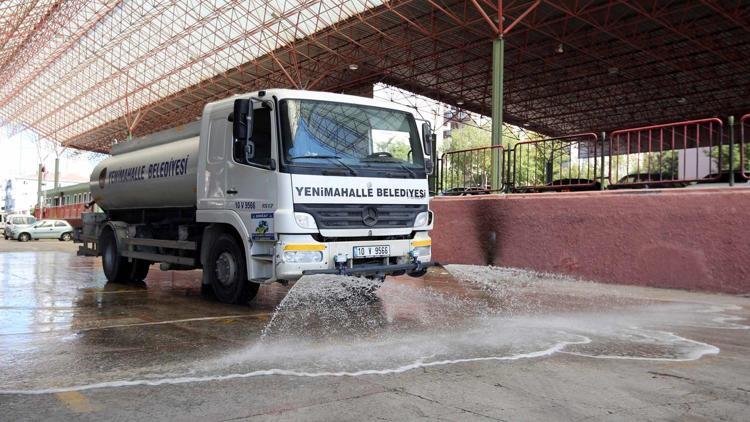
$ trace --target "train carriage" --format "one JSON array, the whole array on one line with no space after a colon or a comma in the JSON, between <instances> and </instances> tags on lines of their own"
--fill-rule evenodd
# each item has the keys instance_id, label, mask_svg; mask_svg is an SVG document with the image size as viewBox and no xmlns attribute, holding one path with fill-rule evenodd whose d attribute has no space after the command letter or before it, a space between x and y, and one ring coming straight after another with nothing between
<instances>
[{"instance_id":1,"label":"train carriage","mask_svg":"<svg viewBox=\"0 0 750 422\"><path fill-rule=\"evenodd\" d=\"M92 200L88 182L77 184L48 190L44 191L45 205L41 213L37 207L34 212L36 219L60 219L68 221L73 227L77 228L82 226L82 220L81 213L88 212L100 211L96 204L93 211L87 206Z\"/></svg>"}]
</instances>

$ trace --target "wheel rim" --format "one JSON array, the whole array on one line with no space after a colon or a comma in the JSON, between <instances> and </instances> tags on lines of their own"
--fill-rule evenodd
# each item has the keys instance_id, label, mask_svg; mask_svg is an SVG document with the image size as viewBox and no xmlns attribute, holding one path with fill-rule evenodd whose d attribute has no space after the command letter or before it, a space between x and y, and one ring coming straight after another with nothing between
<instances>
[{"instance_id":1,"label":"wheel rim","mask_svg":"<svg viewBox=\"0 0 750 422\"><path fill-rule=\"evenodd\" d=\"M62 237L64 241L65 239L66 241L70 239L70 235L66 233L65 235L64 233Z\"/></svg>"},{"instance_id":2,"label":"wheel rim","mask_svg":"<svg viewBox=\"0 0 750 422\"><path fill-rule=\"evenodd\" d=\"M237 263L233 255L229 251L224 251L217 257L215 270L217 279L222 286L230 286L235 279L237 271Z\"/></svg>"}]
</instances>

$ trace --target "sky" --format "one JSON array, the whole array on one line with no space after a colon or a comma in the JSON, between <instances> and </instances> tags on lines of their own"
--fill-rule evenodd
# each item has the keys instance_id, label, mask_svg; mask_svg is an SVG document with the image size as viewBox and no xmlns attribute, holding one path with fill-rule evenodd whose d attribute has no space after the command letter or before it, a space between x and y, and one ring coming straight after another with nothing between
<instances>
[{"instance_id":1,"label":"sky","mask_svg":"<svg viewBox=\"0 0 750 422\"><path fill-rule=\"evenodd\" d=\"M0 133L0 183L12 177L36 177L40 156L36 143L36 136L28 130L10 138L8 128L1 128ZM76 182L87 181L97 161L93 154L84 153L82 154L77 151L67 151L61 156L60 167L61 180ZM41 153L47 172L45 180L52 182L54 178L54 163L55 155L50 144L46 143Z\"/></svg>"}]
</instances>

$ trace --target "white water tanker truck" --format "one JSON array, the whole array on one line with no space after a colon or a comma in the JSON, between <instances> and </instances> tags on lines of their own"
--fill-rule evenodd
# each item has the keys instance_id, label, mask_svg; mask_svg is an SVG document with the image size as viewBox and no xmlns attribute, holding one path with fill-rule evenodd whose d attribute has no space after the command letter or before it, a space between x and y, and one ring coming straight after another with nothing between
<instances>
[{"instance_id":1,"label":"white water tanker truck","mask_svg":"<svg viewBox=\"0 0 750 422\"><path fill-rule=\"evenodd\" d=\"M433 217L428 207L428 174L432 172L430 124L419 123L407 107L367 98L319 92L274 89L246 94L207 104L199 121L113 146L111 155L93 170L90 183L93 200L105 213L85 214L80 254L101 255L104 273L109 282L134 282L144 280L152 263L160 263L163 270L203 269L203 286L225 303L243 303L254 297L261 283L294 281L307 274L339 274L371 277L381 282L386 275L422 276L432 264L430 231Z\"/></svg>"}]
</instances>

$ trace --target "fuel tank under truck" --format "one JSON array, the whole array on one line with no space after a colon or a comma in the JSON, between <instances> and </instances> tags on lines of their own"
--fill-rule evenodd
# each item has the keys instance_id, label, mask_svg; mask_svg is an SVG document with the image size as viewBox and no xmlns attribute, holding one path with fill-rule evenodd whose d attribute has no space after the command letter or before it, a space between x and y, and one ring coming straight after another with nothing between
<instances>
[{"instance_id":1,"label":"fuel tank under truck","mask_svg":"<svg viewBox=\"0 0 750 422\"><path fill-rule=\"evenodd\" d=\"M186 128L172 129L143 138L112 146L112 156L99 163L91 173L90 188L94 200L104 211L117 210L159 208L192 208L196 206L197 167L199 148L198 125L191 124Z\"/></svg>"}]
</instances>

